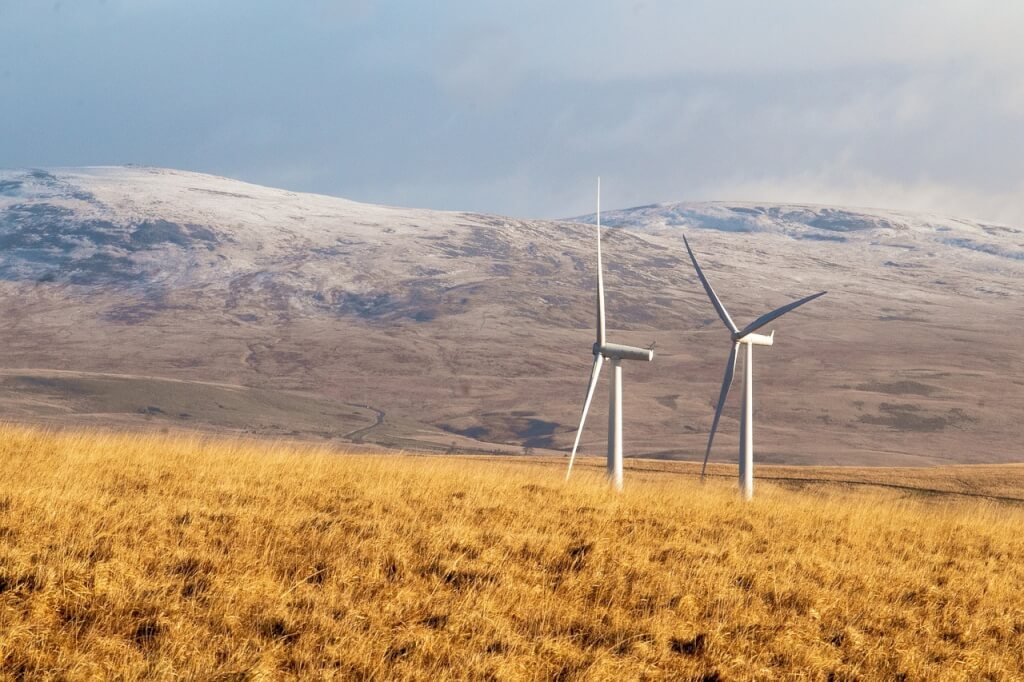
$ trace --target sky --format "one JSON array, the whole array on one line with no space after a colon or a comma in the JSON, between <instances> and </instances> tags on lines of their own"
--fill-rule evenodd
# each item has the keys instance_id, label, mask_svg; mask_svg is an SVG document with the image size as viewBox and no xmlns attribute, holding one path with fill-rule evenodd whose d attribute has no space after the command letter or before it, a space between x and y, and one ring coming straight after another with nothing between
<instances>
[{"instance_id":1,"label":"sky","mask_svg":"<svg viewBox=\"0 0 1024 682\"><path fill-rule=\"evenodd\" d=\"M490 212L526 217L566 217L593 211L594 177L602 175L603 205L614 209L665 201L706 200L802 202L908 209L1024 225L1024 3L1014 0L676 0L384 2L368 0L0 0L0 168L48 167L136 163L212 173L278 187L395 205Z\"/></svg>"}]
</instances>

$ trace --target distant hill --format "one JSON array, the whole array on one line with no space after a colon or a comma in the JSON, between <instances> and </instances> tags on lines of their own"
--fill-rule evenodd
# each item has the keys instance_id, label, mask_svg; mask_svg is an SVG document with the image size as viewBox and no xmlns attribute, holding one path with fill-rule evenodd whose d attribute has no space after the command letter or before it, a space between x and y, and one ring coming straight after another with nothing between
<instances>
[{"instance_id":1,"label":"distant hill","mask_svg":"<svg viewBox=\"0 0 1024 682\"><path fill-rule=\"evenodd\" d=\"M24 420L61 411L90 421L247 429L336 439L357 438L390 446L501 450L565 448L571 441L590 360L594 267L592 216L573 221L522 220L490 215L386 207L256 186L224 178L152 167L0 171L1 366L10 377L64 370L82 374L52 390L12 379L0 383L1 414ZM1014 227L895 211L742 203L682 203L604 213L609 321L619 341L657 347L653 364L626 367L626 454L688 459L701 456L728 343L693 273L680 241L684 229L734 318L747 319L802 294L828 288L830 295L779 321L776 347L756 353L756 449L763 460L793 463L892 464L1024 460L1018 437L1024 409L1018 289L1024 278L1024 231ZM180 389L170 410L145 395L145 377L241 385L273 395L272 417L260 418L259 393L246 393L244 416L215 415L180 407ZM125 381L93 381L90 374L132 377L132 404L99 396L74 399L75 383L118 391ZM726 410L715 460L734 460L737 405ZM589 452L603 452L605 404L598 399L583 440ZM305 395L295 429L281 404L281 390ZM313 412L347 414L334 429Z\"/></svg>"}]
</instances>

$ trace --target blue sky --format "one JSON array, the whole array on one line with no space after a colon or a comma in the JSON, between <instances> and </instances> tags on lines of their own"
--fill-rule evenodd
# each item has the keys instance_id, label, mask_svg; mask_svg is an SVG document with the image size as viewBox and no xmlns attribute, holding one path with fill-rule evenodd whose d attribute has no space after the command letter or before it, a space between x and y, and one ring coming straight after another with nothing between
<instances>
[{"instance_id":1,"label":"blue sky","mask_svg":"<svg viewBox=\"0 0 1024 682\"><path fill-rule=\"evenodd\" d=\"M138 163L210 172L275 186L383 203L542 217L568 216L590 211L594 176L602 174L606 207L691 199L799 201L915 209L1024 224L1024 2L930 0L633 2L376 2L372 0L0 0L0 167Z\"/></svg>"}]
</instances>

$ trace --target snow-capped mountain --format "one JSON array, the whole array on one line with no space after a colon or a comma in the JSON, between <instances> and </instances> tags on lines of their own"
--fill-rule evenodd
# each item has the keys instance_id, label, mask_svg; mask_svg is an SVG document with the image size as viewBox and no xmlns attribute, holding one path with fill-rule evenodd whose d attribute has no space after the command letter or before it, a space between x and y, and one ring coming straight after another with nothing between
<instances>
[{"instance_id":1,"label":"snow-capped mountain","mask_svg":"<svg viewBox=\"0 0 1024 682\"><path fill-rule=\"evenodd\" d=\"M0 280L4 371L68 370L299 391L311 399L305 414L344 402L376 409L380 422L358 429L289 427L284 415L251 418L290 434L353 438L402 446L490 443L547 448L570 444L589 362L593 320L594 231L585 221L522 220L488 215L385 207L267 188L218 177L150 167L0 171ZM721 297L739 322L813 290L829 289L829 295L778 322L776 346L757 354L757 450L764 459L793 462L888 463L1024 460L1017 438L1024 409L1019 343L1015 336L1022 312L1018 292L1024 277L1024 232L1015 227L894 211L743 203L683 203L641 207L604 213L609 321L619 341L657 347L653 364L627 368L626 454L699 457L729 344L689 265L680 237L685 231ZM0 382L0 410L27 419L45 407L53 418L90 409L100 423L109 417L73 387ZM736 409L728 407L714 459L733 460ZM598 405L583 440L591 453L603 450L602 406ZM172 419L157 397L139 395L146 418Z\"/></svg>"},{"instance_id":2,"label":"snow-capped mountain","mask_svg":"<svg viewBox=\"0 0 1024 682\"><path fill-rule=\"evenodd\" d=\"M905 258L911 254L925 259L946 258L961 261L973 252L998 258L979 257L971 261L970 268L982 271L994 271L1012 275L1018 273L1024 260L1024 229L1012 226L925 214L866 208L843 208L813 205L724 202L680 202L650 205L605 213L602 217L603 225L656 233L678 230L711 230L735 233L776 235L798 240L820 241L859 247L895 248ZM595 223L595 215L578 218L582 222Z\"/></svg>"}]
</instances>

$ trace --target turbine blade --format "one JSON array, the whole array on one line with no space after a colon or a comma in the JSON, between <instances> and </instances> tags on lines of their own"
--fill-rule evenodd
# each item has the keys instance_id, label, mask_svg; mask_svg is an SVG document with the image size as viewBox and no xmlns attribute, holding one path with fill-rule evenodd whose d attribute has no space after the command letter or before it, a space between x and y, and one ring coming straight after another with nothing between
<instances>
[{"instance_id":1,"label":"turbine blade","mask_svg":"<svg viewBox=\"0 0 1024 682\"><path fill-rule=\"evenodd\" d=\"M746 335L753 332L794 309L827 293L825 290L790 303L760 317L748 325L741 331L737 334L737 338L741 338Z\"/></svg>"},{"instance_id":2,"label":"turbine blade","mask_svg":"<svg viewBox=\"0 0 1024 682\"><path fill-rule=\"evenodd\" d=\"M600 199L600 177L598 177L597 184L597 214L596 212L597 248L597 336L596 340L599 347L604 345L606 341L605 306L603 278L603 270L601 246Z\"/></svg>"},{"instance_id":3,"label":"turbine blade","mask_svg":"<svg viewBox=\"0 0 1024 682\"><path fill-rule=\"evenodd\" d=\"M738 329L706 278L695 257L693 252L684 234L684 243L686 247L697 274L702 284L722 321L729 329L731 333L736 333Z\"/></svg>"},{"instance_id":4,"label":"turbine blade","mask_svg":"<svg viewBox=\"0 0 1024 682\"><path fill-rule=\"evenodd\" d=\"M727 399L733 378L737 359L737 353L740 343L734 343L728 359L724 377L716 410L712 426L710 432L705 456L701 472L701 481L704 481L706 468L717 428L725 403Z\"/></svg>"},{"instance_id":5,"label":"turbine blade","mask_svg":"<svg viewBox=\"0 0 1024 682\"><path fill-rule=\"evenodd\" d=\"M565 480L568 480L571 473L574 461L584 425L593 396L603 362L604 358L600 355L596 355L584 403L580 423L576 435Z\"/></svg>"}]
</instances>

